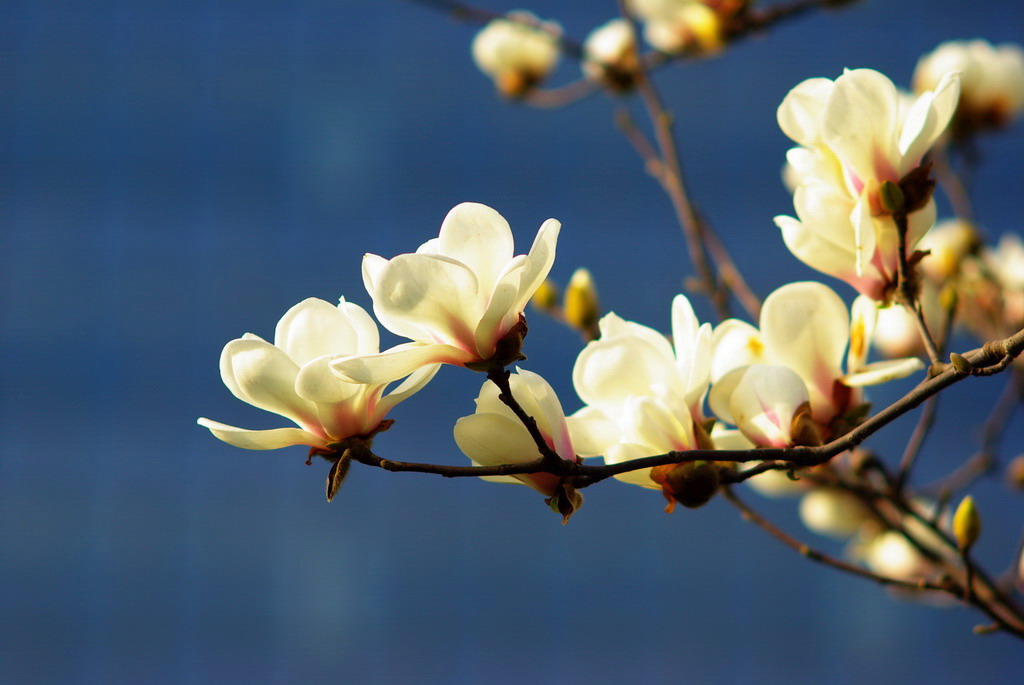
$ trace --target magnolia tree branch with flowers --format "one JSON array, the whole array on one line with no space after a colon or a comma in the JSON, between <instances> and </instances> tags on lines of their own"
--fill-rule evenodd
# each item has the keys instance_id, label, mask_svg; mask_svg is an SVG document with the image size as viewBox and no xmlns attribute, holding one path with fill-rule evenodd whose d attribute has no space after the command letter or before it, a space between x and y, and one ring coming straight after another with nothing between
<instances>
[{"instance_id":1,"label":"magnolia tree branch with flowers","mask_svg":"<svg viewBox=\"0 0 1024 685\"><path fill-rule=\"evenodd\" d=\"M987 572L970 553L981 532L981 516L967 488L992 462L993 445L1024 393L1024 246L1010 233L990 248L966 215L938 221L936 183L962 208L965 195L952 162L978 136L1009 126L1024 108L1024 50L977 41L946 43L919 61L911 95L877 71L861 68L797 83L778 107L778 126L797 145L787 152L783 179L793 194L794 216L775 216L781 238L795 258L858 293L850 308L830 284L788 282L761 300L749 289L737 265L691 198L668 111L648 71L727 49L730 43L800 12L845 2L808 1L762 9L742 0L630 0L620 3L620 14L579 43L562 36L559 25L520 11L501 16L458 3L428 3L484 25L472 43L472 57L502 95L528 105L548 107L602 91L621 97L636 92L650 117L651 139L633 121L619 117L620 127L673 204L698 280L689 296L710 298L719 321L700 322L686 293L672 299L670 335L601 309L593 279L581 268L561 297L549 279L561 223L544 221L527 253L516 255L511 227L496 209L468 201L451 209L437 236L392 259L365 254L361 272L379 324L410 341L381 352L377 324L367 311L344 298L336 305L312 297L294 306L278 321L273 344L250 333L227 344L220 359L223 382L237 398L296 424L271 430L246 430L203 418L198 422L226 443L252 450L301 445L330 462L326 498L333 499L353 462L393 471L410 471L526 484L567 522L583 505L582 489L609 479L660 491L668 506L699 507L720 493L746 518L810 560L917 596L943 596L974 607L986 617L977 632L1002 631L1024 639L1024 556L1012 549L1013 571L1000 579ZM475 412L454 421L454 442L472 464L456 466L396 461L375 452L375 436L393 427L387 411L422 389L446 364L483 375ZM1010 381L987 429L981 465L973 461L931 493L917 488L911 476L945 388L962 381L990 383L997 373ZM580 331L587 342L569 371L582 406L570 415L548 381L527 368L527 309L531 299L538 310ZM850 541L844 561L803 543L755 511L736 487L741 482L767 494L798 494L802 520L814 532ZM902 455L876 455L864 441L924 402L926 406ZM886 408L871 407L864 388L910 377L917 385ZM583 76L578 83L551 89L543 83L563 54L580 60ZM948 349L954 327L976 336L977 347L957 352ZM1024 488L1024 465L1018 458L1007 471ZM754 323L731 316L738 301ZM872 347L886 359L869 362Z\"/></svg>"}]
</instances>

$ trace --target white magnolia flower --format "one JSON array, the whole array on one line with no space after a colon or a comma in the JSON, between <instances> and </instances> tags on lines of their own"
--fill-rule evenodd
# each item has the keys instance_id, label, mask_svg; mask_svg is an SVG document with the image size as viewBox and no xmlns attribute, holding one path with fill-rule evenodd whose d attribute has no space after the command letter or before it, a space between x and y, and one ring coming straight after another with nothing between
<instances>
[{"instance_id":1,"label":"white magnolia flower","mask_svg":"<svg viewBox=\"0 0 1024 685\"><path fill-rule=\"evenodd\" d=\"M740 321L726 320L715 330L713 338L712 385L708 403L718 417L738 427L745 436L760 446L786 447L809 435L793 435L793 431L816 430L827 440L832 422L862 402L859 388L903 377L924 366L919 359L902 359L866 364L866 358L875 323L876 306L868 297L857 298L850 313L841 299L829 287L817 282L798 282L782 286L767 297L760 314L760 330ZM807 420L813 421L814 427L806 425Z\"/></svg>"},{"instance_id":2,"label":"white magnolia flower","mask_svg":"<svg viewBox=\"0 0 1024 685\"><path fill-rule=\"evenodd\" d=\"M799 511L802 522L811 530L822 535L842 540L847 539L855 535L870 518L869 512L862 502L854 495L845 491L829 488L815 488L804 495L801 500Z\"/></svg>"},{"instance_id":3,"label":"white magnolia flower","mask_svg":"<svg viewBox=\"0 0 1024 685\"><path fill-rule=\"evenodd\" d=\"M197 421L221 440L245 449L271 449L300 444L321 448L349 437L371 435L392 407L421 389L436 373L438 364L420 367L392 392L384 395L385 384L364 385L342 381L329 371L328 364L333 357L376 353L379 348L378 330L372 318L359 306L342 299L337 306L316 298L309 298L291 308L277 324L274 345L250 333L228 343L222 353L220 363L222 379L232 394L251 405L288 418L299 426L264 430L248 430L201 418Z\"/></svg>"},{"instance_id":4,"label":"white magnolia flower","mask_svg":"<svg viewBox=\"0 0 1024 685\"><path fill-rule=\"evenodd\" d=\"M636 48L634 32L628 21L622 18L616 18L592 31L586 39L583 46L584 56L581 67L585 75L589 78L597 80L607 79L614 83L617 77L624 78L636 67Z\"/></svg>"},{"instance_id":5,"label":"white magnolia flower","mask_svg":"<svg viewBox=\"0 0 1024 685\"><path fill-rule=\"evenodd\" d=\"M1016 119L1024 109L1024 50L1018 44L1003 44L996 47L984 40L967 41L950 41L942 44L919 60L913 78L914 90L920 92L934 90L945 73L952 71L961 72L961 97L955 120L957 132L966 132L972 129L1004 126Z\"/></svg>"},{"instance_id":6,"label":"white magnolia flower","mask_svg":"<svg viewBox=\"0 0 1024 685\"><path fill-rule=\"evenodd\" d=\"M800 146L788 151L789 182L795 184L794 203L798 219L782 215L775 218L788 248L800 260L818 270L848 282L861 293L877 300L887 300L897 280L898 240L896 225L880 194L885 182L897 184L920 165L923 156L945 129L956 108L959 90L957 73L945 74L936 86L906 106L894 85L881 73L866 69L848 71L834 81L818 77L802 82L787 95L777 112L781 129ZM911 248L935 222L935 206L926 189L917 189L919 206L909 207L907 245Z\"/></svg>"},{"instance_id":7,"label":"white magnolia flower","mask_svg":"<svg viewBox=\"0 0 1024 685\"><path fill-rule=\"evenodd\" d=\"M948 219L939 222L921 238L917 248L921 251L930 253L921 260L921 269L927 277L938 283L942 283L956 276L959 272L962 261L978 247L979 235L972 223L962 219Z\"/></svg>"},{"instance_id":8,"label":"white magnolia flower","mask_svg":"<svg viewBox=\"0 0 1024 685\"><path fill-rule=\"evenodd\" d=\"M528 11L511 12L507 18L498 18L491 21L477 34L472 43L472 56L478 68L493 80L501 93L510 97L520 96L547 76L557 64L559 56L558 38L562 29L554 22L542 22Z\"/></svg>"},{"instance_id":9,"label":"white magnolia flower","mask_svg":"<svg viewBox=\"0 0 1024 685\"><path fill-rule=\"evenodd\" d=\"M710 373L712 331L710 325L699 323L687 298L678 294L672 304L673 342L651 328L624 320L612 313L602 318L599 324L601 336L588 344L578 357L573 372L573 381L578 394L587 405L568 419L580 455L585 456L603 455L607 464L677 450L693 449L698 446L694 423L703 419L702 403L707 390ZM621 480L651 488L661 488L650 479L650 468L615 476Z\"/></svg>"},{"instance_id":10,"label":"white magnolia flower","mask_svg":"<svg viewBox=\"0 0 1024 685\"><path fill-rule=\"evenodd\" d=\"M476 402L475 414L458 419L454 429L454 437L461 451L477 465L488 466L531 462L541 457L537 446L524 425L508 406L499 399L499 388L489 380L483 384ZM527 414L533 417L548 446L567 462L578 462L577 457L560 402L550 386L540 375L518 368L517 373L509 375L509 383L513 396ZM483 477L487 480L502 482L521 482L548 496L556 494L561 486L561 479L553 474L536 473L511 476Z\"/></svg>"},{"instance_id":11,"label":"white magnolia flower","mask_svg":"<svg viewBox=\"0 0 1024 685\"><path fill-rule=\"evenodd\" d=\"M501 363L516 361L526 324L521 322L523 309L546 277L553 262L560 223L552 218L543 223L528 255L513 256L513 237L507 221L492 208L477 203L463 203L450 210L441 227L440 236L421 245L416 253L399 255L390 260L368 253L363 260L363 281L373 300L376 317L385 328L415 342L403 344L382 353L332 361L331 368L343 379L366 383L385 383L407 375L424 364L485 365L498 356Z\"/></svg>"},{"instance_id":12,"label":"white magnolia flower","mask_svg":"<svg viewBox=\"0 0 1024 685\"><path fill-rule=\"evenodd\" d=\"M655 49L669 53L678 53L694 49L704 52L714 52L723 46L722 22L717 12L701 0L628 0L627 5L636 18L644 24L644 39Z\"/></svg>"}]
</instances>

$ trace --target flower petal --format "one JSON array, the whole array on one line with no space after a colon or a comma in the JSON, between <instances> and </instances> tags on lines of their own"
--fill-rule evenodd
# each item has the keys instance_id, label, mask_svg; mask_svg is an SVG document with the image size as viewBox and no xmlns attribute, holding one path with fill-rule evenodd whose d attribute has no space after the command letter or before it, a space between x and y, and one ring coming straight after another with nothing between
<instances>
[{"instance_id":1,"label":"flower petal","mask_svg":"<svg viewBox=\"0 0 1024 685\"><path fill-rule=\"evenodd\" d=\"M601 455L606 455L611 446L621 441L621 431L617 420L600 409L592 406L586 406L570 416L566 417L567 424L574 447L579 456L586 457L593 457Z\"/></svg>"},{"instance_id":2,"label":"flower petal","mask_svg":"<svg viewBox=\"0 0 1024 685\"><path fill-rule=\"evenodd\" d=\"M265 430L249 430L228 425L205 418L200 418L196 423L210 430L213 435L223 441L234 446L246 449L261 450L277 449L283 447L302 444L317 447L324 447L328 444L327 440L302 429L289 427Z\"/></svg>"},{"instance_id":3,"label":"flower petal","mask_svg":"<svg viewBox=\"0 0 1024 685\"><path fill-rule=\"evenodd\" d=\"M461 451L475 463L484 466L493 466L503 464L525 463L538 459L541 455L536 445L523 425L516 419L493 413L476 413L457 420L454 429L454 437Z\"/></svg>"},{"instance_id":4,"label":"flower petal","mask_svg":"<svg viewBox=\"0 0 1024 685\"><path fill-rule=\"evenodd\" d=\"M824 78L813 78L804 81L791 90L778 108L777 117L780 127L786 135L796 142L807 147L813 147L821 143L821 125L825 104L835 85L832 80Z\"/></svg>"},{"instance_id":5,"label":"flower petal","mask_svg":"<svg viewBox=\"0 0 1024 685\"><path fill-rule=\"evenodd\" d=\"M888 178L876 164L880 162L889 162L897 157L897 125L899 109L899 97L896 88L885 75L870 69L849 70L836 80L834 89L824 108L822 124L822 138L843 162L844 166L861 179L898 180L898 178ZM891 169L891 175L896 175L896 169Z\"/></svg>"},{"instance_id":6,"label":"flower petal","mask_svg":"<svg viewBox=\"0 0 1024 685\"><path fill-rule=\"evenodd\" d=\"M353 354L357 352L358 338L349 321L339 310L337 306L318 298L308 298L289 309L277 324L274 344L283 351L300 367L315 358L329 354Z\"/></svg>"},{"instance_id":7,"label":"flower petal","mask_svg":"<svg viewBox=\"0 0 1024 685\"><path fill-rule=\"evenodd\" d=\"M343 380L358 383L384 385L409 375L421 367L430 364L445 363L460 365L473 360L474 356L458 348L443 344L405 343L375 355L364 355L335 358L329 362L330 370Z\"/></svg>"},{"instance_id":8,"label":"flower petal","mask_svg":"<svg viewBox=\"0 0 1024 685\"><path fill-rule=\"evenodd\" d=\"M888 360L877 362L864 366L857 372L843 376L840 380L849 387L861 387L871 385L875 385L905 377L919 370L924 368L924 364L919 358L901 358L903 359Z\"/></svg>"},{"instance_id":9,"label":"flower petal","mask_svg":"<svg viewBox=\"0 0 1024 685\"><path fill-rule=\"evenodd\" d=\"M528 263L519 282L518 300L514 309L518 312L522 311L530 299L547 277L555 259L556 245L561 226L560 222L554 219L548 219L540 227L528 254Z\"/></svg>"},{"instance_id":10,"label":"flower petal","mask_svg":"<svg viewBox=\"0 0 1024 685\"><path fill-rule=\"evenodd\" d=\"M509 224L496 210L479 203L466 202L458 205L449 212L442 223L438 240L432 246L437 252L465 265L476 275L481 292L490 293L497 281L499 275L513 256L513 237Z\"/></svg>"},{"instance_id":11,"label":"flower petal","mask_svg":"<svg viewBox=\"0 0 1024 685\"><path fill-rule=\"evenodd\" d=\"M295 393L295 381L299 370L295 363L280 349L260 339L254 337L234 340L228 343L222 352L220 366L225 385L240 399L256 407L287 417L308 428L317 423L315 406Z\"/></svg>"}]
</instances>

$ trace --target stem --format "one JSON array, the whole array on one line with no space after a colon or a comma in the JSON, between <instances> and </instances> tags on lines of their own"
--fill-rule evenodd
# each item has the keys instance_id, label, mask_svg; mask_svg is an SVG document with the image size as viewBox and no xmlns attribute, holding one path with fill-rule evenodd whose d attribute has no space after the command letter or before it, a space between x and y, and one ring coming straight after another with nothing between
<instances>
[{"instance_id":1,"label":"stem","mask_svg":"<svg viewBox=\"0 0 1024 685\"><path fill-rule=\"evenodd\" d=\"M892 216L897 227L898 241L898 254L897 267L899 290L903 304L914 314L918 329L932 365L942 364L936 344L926 324L917 291L918 283L908 263L907 248L907 242L908 220L905 212L901 211Z\"/></svg>"},{"instance_id":2,"label":"stem","mask_svg":"<svg viewBox=\"0 0 1024 685\"><path fill-rule=\"evenodd\" d=\"M928 433L934 424L938 403L938 396L933 396L927 400L914 430L902 456L898 474L894 486L895 490L902 491L909 477L912 468Z\"/></svg>"}]
</instances>

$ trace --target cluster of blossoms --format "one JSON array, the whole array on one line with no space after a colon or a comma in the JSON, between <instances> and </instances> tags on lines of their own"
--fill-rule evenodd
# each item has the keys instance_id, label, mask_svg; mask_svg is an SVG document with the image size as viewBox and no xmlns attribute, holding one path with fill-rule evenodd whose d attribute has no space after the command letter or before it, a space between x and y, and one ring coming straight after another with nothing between
<instances>
[{"instance_id":1,"label":"cluster of blossoms","mask_svg":"<svg viewBox=\"0 0 1024 685\"><path fill-rule=\"evenodd\" d=\"M497 211L474 202L458 205L444 218L439 236L392 260L365 254L361 273L379 323L410 341L380 352L377 325L366 311L342 298L338 306L312 297L289 310L278 324L273 345L250 333L227 344L221 356L221 378L238 399L291 420L297 427L249 431L202 418L198 421L224 442L253 450L303 444L330 459L357 442L368 450L374 436L391 425L386 412L430 382L442 363L488 373L473 414L457 420L453 434L458 447L478 466L563 462L571 466L595 456L610 464L689 450L784 448L821 445L841 437L865 418L868 406L863 387L901 378L923 368L918 332L901 308L889 306L909 267L926 316L934 325L943 313L943 289L954 283L969 326L991 338L1024 326L1024 247L1017 236L1005 236L995 250L982 247L975 228L962 222L934 226L936 214L927 155L952 122L1007 123L1024 105L1017 93L1019 49L946 44L918 65L917 96L901 93L883 74L867 69L849 70L836 79L810 79L793 88L777 110L780 128L799 145L788 152L785 178L793 193L796 216L775 219L792 254L812 267L849 283L860 293L850 309L830 287L813 281L785 284L765 299L757 326L731 318L714 327L699 321L689 300L681 293L671 302L671 337L612 313L600 317L593 283L586 269L574 274L566 295L563 316L592 338L577 358L571 378L584 407L568 416L550 384L530 370L503 371L519 360L527 329L523 311L531 299L550 311L557 296L548 279L560 226L553 218L542 224L528 254L514 256L511 228ZM920 535L896 534L847 492L799 483L785 488L803 493L802 516L811 529L851 540L852 553L879 572L909 578L926 566L921 546L941 557L943 546ZM504 94L519 97L545 78L558 60L560 28L524 12L491 22L474 40L473 57ZM747 3L686 0L630 0L630 11L642 22L647 43L664 52L716 49L725 17L741 13ZM619 472L618 480L663 492L669 505L699 506L713 497L730 462L695 461ZM620 18L596 30L584 46L584 71L611 84L634 70L638 52L632 26ZM566 519L582 502L571 481L546 467L537 472L486 478L521 483L541 492ZM750 479L755 486L778 491L777 471ZM893 359L868 364L872 341ZM909 531L917 524L909 519L898 524Z\"/></svg>"}]
</instances>

